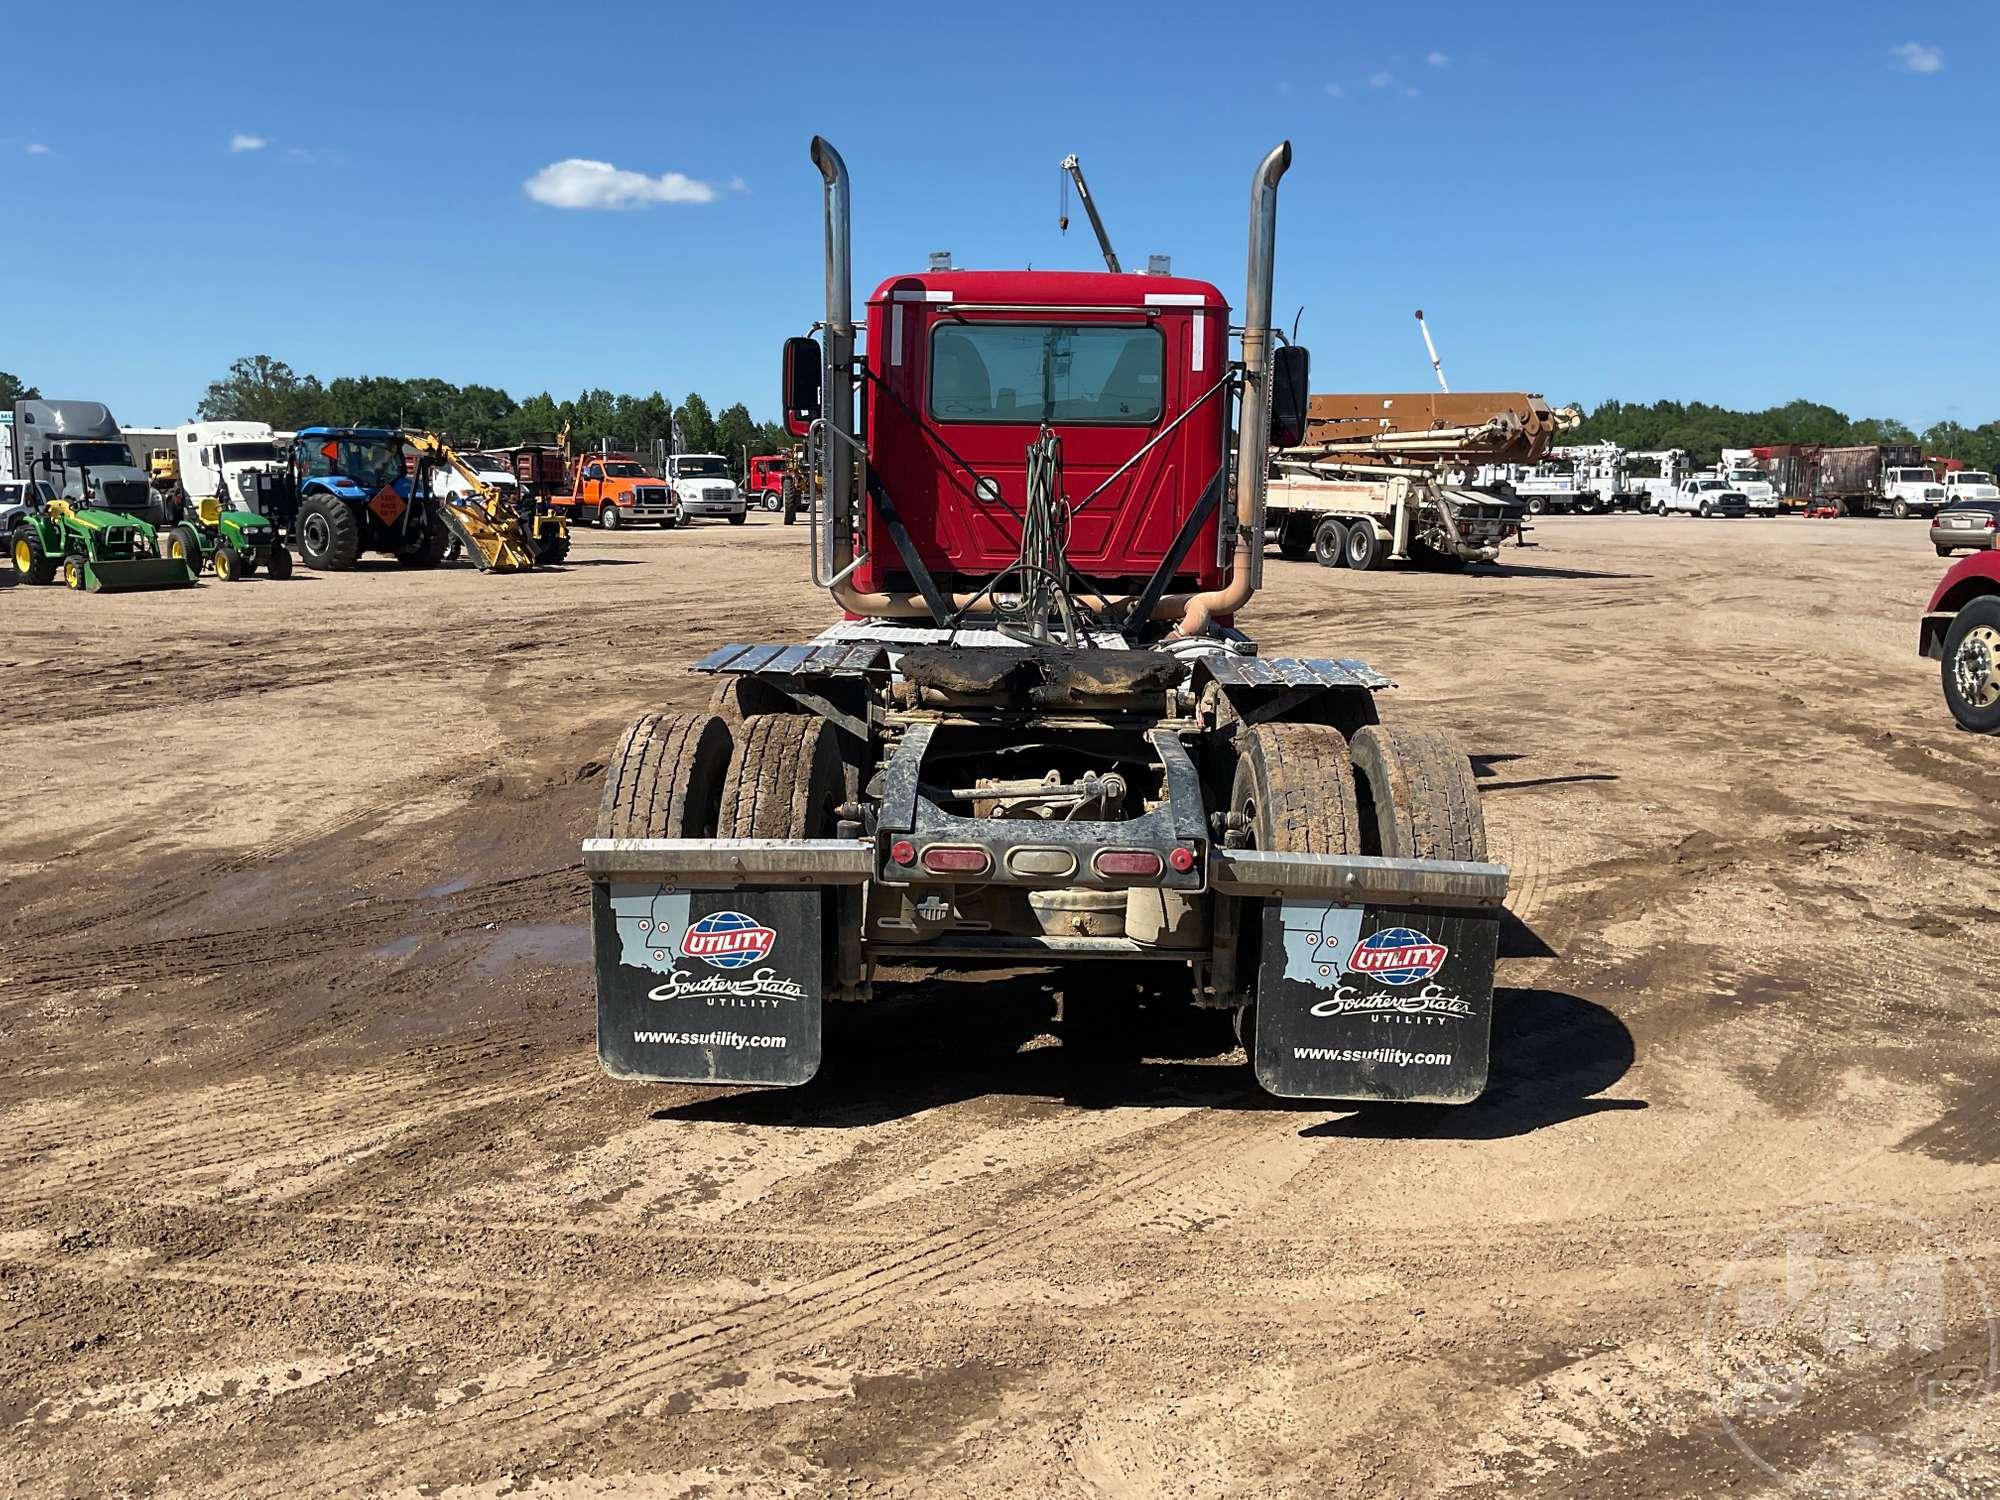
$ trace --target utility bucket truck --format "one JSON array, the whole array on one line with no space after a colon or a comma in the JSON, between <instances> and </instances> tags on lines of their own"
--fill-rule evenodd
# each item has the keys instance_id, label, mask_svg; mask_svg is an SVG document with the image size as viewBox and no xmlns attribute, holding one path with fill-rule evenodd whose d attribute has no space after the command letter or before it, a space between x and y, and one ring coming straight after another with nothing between
<instances>
[{"instance_id":1,"label":"utility bucket truck","mask_svg":"<svg viewBox=\"0 0 2000 1500\"><path fill-rule=\"evenodd\" d=\"M1265 525L1265 464L1229 459L1300 441L1307 385L1303 349L1272 350L1270 318L1277 197L1292 149L1280 144L1255 169L1240 360L1231 358L1231 308L1211 283L1148 273L937 270L888 278L867 298L866 355L857 354L850 276L849 176L839 153L817 138L810 153L824 180L825 344L798 337L785 345L787 426L805 439L811 572L839 619L813 639L720 643L693 665L716 679L710 711L646 714L611 755L597 828L582 850L592 880L600 1061L617 1078L735 1085L804 1083L821 1067L823 1002L868 999L876 966L1089 965L1075 1002L1109 998L1108 972L1151 977L1197 1004L1232 1010L1258 1081L1281 1096L1467 1102L1485 1087L1504 868L1489 861L1471 763L1450 736L1379 724L1375 698L1389 678L1337 654L1268 659L1236 624L1258 590Z\"/></svg>"}]
</instances>

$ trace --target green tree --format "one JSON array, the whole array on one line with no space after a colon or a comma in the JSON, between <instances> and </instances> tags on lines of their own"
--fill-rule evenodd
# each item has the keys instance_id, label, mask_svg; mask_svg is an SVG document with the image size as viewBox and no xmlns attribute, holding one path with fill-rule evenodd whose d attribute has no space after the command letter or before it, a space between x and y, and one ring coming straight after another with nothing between
<instances>
[{"instance_id":1,"label":"green tree","mask_svg":"<svg viewBox=\"0 0 2000 1500\"><path fill-rule=\"evenodd\" d=\"M691 392L675 414L680 427L679 451L699 453L717 452L716 423L705 400L697 394Z\"/></svg>"},{"instance_id":2,"label":"green tree","mask_svg":"<svg viewBox=\"0 0 2000 1500\"><path fill-rule=\"evenodd\" d=\"M10 408L15 401L40 399L41 394L37 388L26 384L13 374L5 371L0 371L0 408Z\"/></svg>"},{"instance_id":3,"label":"green tree","mask_svg":"<svg viewBox=\"0 0 2000 1500\"><path fill-rule=\"evenodd\" d=\"M757 428L745 405L738 403L724 409L715 422L717 451L726 455L739 482L745 478L743 461L746 450L756 448Z\"/></svg>"},{"instance_id":4,"label":"green tree","mask_svg":"<svg viewBox=\"0 0 2000 1500\"><path fill-rule=\"evenodd\" d=\"M324 419L324 393L316 377L299 378L288 364L263 353L236 360L225 377L210 384L197 407L198 420L261 422L280 429L292 429Z\"/></svg>"}]
</instances>

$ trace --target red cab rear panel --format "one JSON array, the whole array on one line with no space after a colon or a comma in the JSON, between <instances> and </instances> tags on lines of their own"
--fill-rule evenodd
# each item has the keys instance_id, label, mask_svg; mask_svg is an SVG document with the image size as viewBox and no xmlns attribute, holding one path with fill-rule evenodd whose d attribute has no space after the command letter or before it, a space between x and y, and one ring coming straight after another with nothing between
<instances>
[{"instance_id":1,"label":"red cab rear panel","mask_svg":"<svg viewBox=\"0 0 2000 1500\"><path fill-rule=\"evenodd\" d=\"M937 271L886 280L869 299L867 340L866 437L873 472L896 507L924 563L947 593L984 581L1017 558L1026 492L1026 452L1044 420L1063 438L1064 492L1076 510L1067 549L1072 566L1112 592L1135 589L1153 572L1224 463L1229 393L1214 388L1228 376L1228 305L1216 287L1191 279L1110 273ZM872 500L863 540L870 559L855 576L862 591L909 588L911 579ZM1177 587L1216 588L1226 576L1217 559L1218 504L1177 569ZM1086 505L1090 493L1198 400L1201 407L1141 461Z\"/></svg>"}]
</instances>

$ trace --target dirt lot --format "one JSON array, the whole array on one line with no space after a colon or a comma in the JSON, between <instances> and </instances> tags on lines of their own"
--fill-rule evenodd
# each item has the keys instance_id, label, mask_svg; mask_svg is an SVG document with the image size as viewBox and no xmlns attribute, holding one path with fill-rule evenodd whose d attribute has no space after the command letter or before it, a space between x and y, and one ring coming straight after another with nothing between
<instances>
[{"instance_id":1,"label":"dirt lot","mask_svg":"<svg viewBox=\"0 0 2000 1500\"><path fill-rule=\"evenodd\" d=\"M1220 1016L1172 1018L1127 1059L1069 1055L1052 1030L1056 977L910 985L832 1015L821 1077L796 1093L734 1097L611 1083L597 1074L578 850L618 727L642 708L706 699L684 664L718 642L798 638L826 615L804 578L804 528L585 535L569 570L515 581L395 569L114 598L7 589L0 862L0 1475L33 1495L1294 1495L1755 1493L1779 1483L1724 1434L1707 1398L1719 1282L1752 1239L1811 1206L1825 1254L1886 1261L1946 1241L2000 1293L1994 932L2000 745L1955 732L1913 635L1937 563L1915 523L1558 519L1498 577L1330 573L1273 559L1251 626L1268 650L1363 656L1400 679L1384 717L1456 728L1477 760L1496 851L1514 868L1492 1091L1467 1109L1287 1108L1256 1090ZM1840 1398L1743 1413L1744 1445L1784 1474L1919 1475L1922 1494L2000 1485L1992 1406L1917 1408L1893 1348L1827 1352ZM1976 1300L1955 1294L1929 1348L1977 1366L1989 1347Z\"/></svg>"}]
</instances>

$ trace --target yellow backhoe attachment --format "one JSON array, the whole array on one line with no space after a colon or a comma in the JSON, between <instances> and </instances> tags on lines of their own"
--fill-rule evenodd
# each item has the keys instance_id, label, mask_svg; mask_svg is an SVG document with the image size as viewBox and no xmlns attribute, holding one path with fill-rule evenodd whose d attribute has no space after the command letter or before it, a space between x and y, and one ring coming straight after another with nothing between
<instances>
[{"instance_id":1,"label":"yellow backhoe attachment","mask_svg":"<svg viewBox=\"0 0 2000 1500\"><path fill-rule=\"evenodd\" d=\"M444 440L428 431L404 430L402 440L419 453L419 486L426 465L446 465L459 475L471 492L472 504L460 504L441 499L438 513L481 571L516 572L535 568L557 535L566 541L568 523L563 517L533 514L521 498L490 484Z\"/></svg>"}]
</instances>

